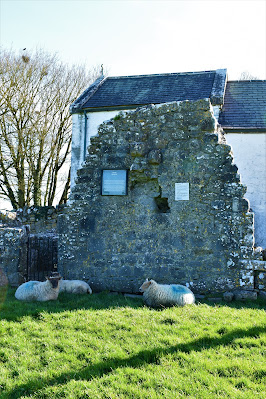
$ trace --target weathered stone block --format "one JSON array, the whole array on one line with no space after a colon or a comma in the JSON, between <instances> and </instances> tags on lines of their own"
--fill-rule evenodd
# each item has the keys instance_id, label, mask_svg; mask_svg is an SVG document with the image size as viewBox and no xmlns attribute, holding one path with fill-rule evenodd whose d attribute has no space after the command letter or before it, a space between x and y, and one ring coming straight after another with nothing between
<instances>
[{"instance_id":1,"label":"weathered stone block","mask_svg":"<svg viewBox=\"0 0 266 399\"><path fill-rule=\"evenodd\" d=\"M265 300L266 302L266 291L260 291L258 295L259 298Z\"/></svg>"},{"instance_id":2,"label":"weathered stone block","mask_svg":"<svg viewBox=\"0 0 266 399\"><path fill-rule=\"evenodd\" d=\"M144 156L146 150L146 146L145 143L138 142L134 142L130 144L130 155L134 157L139 157Z\"/></svg>"},{"instance_id":3,"label":"weathered stone block","mask_svg":"<svg viewBox=\"0 0 266 399\"><path fill-rule=\"evenodd\" d=\"M223 294L223 298L225 302L230 302L232 301L234 297L234 293L232 292L226 292Z\"/></svg>"},{"instance_id":4,"label":"weathered stone block","mask_svg":"<svg viewBox=\"0 0 266 399\"><path fill-rule=\"evenodd\" d=\"M160 150L151 150L150 152L149 150L148 157L148 163L151 164L160 164L162 159L162 155Z\"/></svg>"},{"instance_id":5,"label":"weathered stone block","mask_svg":"<svg viewBox=\"0 0 266 399\"><path fill-rule=\"evenodd\" d=\"M238 290L234 291L234 296L235 300L241 300L239 301L250 300L256 300L257 298L257 293L256 291L242 290Z\"/></svg>"}]
</instances>

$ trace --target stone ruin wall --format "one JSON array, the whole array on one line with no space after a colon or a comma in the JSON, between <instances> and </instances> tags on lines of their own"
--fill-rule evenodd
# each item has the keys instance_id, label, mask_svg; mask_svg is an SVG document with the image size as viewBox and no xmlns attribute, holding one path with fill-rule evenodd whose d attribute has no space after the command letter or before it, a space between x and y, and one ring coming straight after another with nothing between
<instances>
[{"instance_id":1,"label":"stone ruin wall","mask_svg":"<svg viewBox=\"0 0 266 399\"><path fill-rule=\"evenodd\" d=\"M223 133L217 124L208 99L194 102L186 101L146 107L119 116L101 125L96 136L92 138L85 164L78 172L78 177L71 195L71 201L59 218L59 270L65 278L88 279L94 291L105 289L126 292L136 292L145 278L152 278L161 283L179 283L189 286L196 293L221 292L237 288L254 289L255 282L263 289L265 282L265 265L260 251L254 251L254 215L250 213L248 201L244 197L246 189L242 184L232 157L231 147L226 144ZM101 196L101 177L103 169L128 169L128 196ZM189 183L189 200L175 201L175 183Z\"/></svg>"}]
</instances>

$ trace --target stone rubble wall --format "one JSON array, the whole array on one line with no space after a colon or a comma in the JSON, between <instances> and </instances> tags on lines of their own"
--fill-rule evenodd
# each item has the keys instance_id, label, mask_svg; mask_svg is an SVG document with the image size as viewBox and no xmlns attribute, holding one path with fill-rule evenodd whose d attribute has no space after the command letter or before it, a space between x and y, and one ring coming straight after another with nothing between
<instances>
[{"instance_id":1,"label":"stone rubble wall","mask_svg":"<svg viewBox=\"0 0 266 399\"><path fill-rule=\"evenodd\" d=\"M27 265L27 230L23 227L19 228L17 227L8 227L4 228L0 228L0 286L6 285L17 286L24 282L24 276Z\"/></svg>"},{"instance_id":2,"label":"stone rubble wall","mask_svg":"<svg viewBox=\"0 0 266 399\"><path fill-rule=\"evenodd\" d=\"M241 184L237 166L233 164L232 149L225 141L223 132L217 124L208 99L194 102L186 101L146 107L127 113L123 113L99 127L98 135L92 138L85 164L78 172L77 180L68 205L58 217L59 239L59 270L65 278L82 278L89 281L93 290L109 290L135 293L145 278L152 278L161 283L177 283L187 285L196 293L223 292L240 288L254 290L254 273L250 261L262 261L261 251L254 251L254 215L249 210L249 203L244 197L247 188ZM101 177L103 169L128 169L128 196L101 196ZM175 183L189 183L189 201L175 201Z\"/></svg>"},{"instance_id":3,"label":"stone rubble wall","mask_svg":"<svg viewBox=\"0 0 266 399\"><path fill-rule=\"evenodd\" d=\"M29 225L31 234L43 233L48 231L51 232L57 230L57 218L58 214L62 211L63 207L56 208L52 206L47 206L43 207L39 206L34 206L30 207L26 207L22 209L18 209L16 213L18 219L22 225Z\"/></svg>"},{"instance_id":4,"label":"stone rubble wall","mask_svg":"<svg viewBox=\"0 0 266 399\"><path fill-rule=\"evenodd\" d=\"M39 239L47 238L45 242L57 240L57 217L65 206L56 207L27 207L10 212L6 212L6 214L0 214L0 286L8 284L12 286L17 286L24 282L28 273L27 266L27 261L28 241L30 236Z\"/></svg>"}]
</instances>

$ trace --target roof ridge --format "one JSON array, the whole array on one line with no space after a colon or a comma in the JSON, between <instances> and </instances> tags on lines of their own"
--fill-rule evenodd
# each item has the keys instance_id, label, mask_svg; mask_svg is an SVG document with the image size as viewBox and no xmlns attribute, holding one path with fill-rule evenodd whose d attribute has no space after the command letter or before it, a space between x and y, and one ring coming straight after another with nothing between
<instances>
[{"instance_id":1,"label":"roof ridge","mask_svg":"<svg viewBox=\"0 0 266 399\"><path fill-rule=\"evenodd\" d=\"M108 76L107 79L112 79L131 78L136 78L162 76L181 75L190 75L208 73L216 73L217 70L209 70L207 71L185 72L181 72L163 73L150 74L134 75L128 75L112 76Z\"/></svg>"}]
</instances>

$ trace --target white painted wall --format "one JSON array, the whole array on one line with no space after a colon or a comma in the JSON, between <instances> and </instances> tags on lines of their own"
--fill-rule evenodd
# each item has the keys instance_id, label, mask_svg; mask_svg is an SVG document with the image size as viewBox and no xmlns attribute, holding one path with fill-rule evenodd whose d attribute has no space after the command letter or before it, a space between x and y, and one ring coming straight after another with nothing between
<instances>
[{"instance_id":1,"label":"white painted wall","mask_svg":"<svg viewBox=\"0 0 266 399\"><path fill-rule=\"evenodd\" d=\"M220 112L221 110L221 106L215 105L217 106L212 106L214 116L218 122Z\"/></svg>"},{"instance_id":2,"label":"white painted wall","mask_svg":"<svg viewBox=\"0 0 266 399\"><path fill-rule=\"evenodd\" d=\"M226 139L228 144L232 146L232 150L234 157L234 162L239 168L238 172L241 176L241 182L247 186L247 192L245 196L250 202L250 206L255 215L255 245L266 248L266 132L264 133L226 133Z\"/></svg>"}]
</instances>

